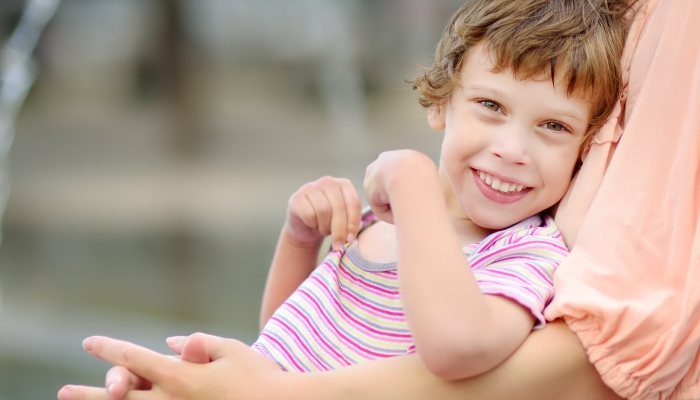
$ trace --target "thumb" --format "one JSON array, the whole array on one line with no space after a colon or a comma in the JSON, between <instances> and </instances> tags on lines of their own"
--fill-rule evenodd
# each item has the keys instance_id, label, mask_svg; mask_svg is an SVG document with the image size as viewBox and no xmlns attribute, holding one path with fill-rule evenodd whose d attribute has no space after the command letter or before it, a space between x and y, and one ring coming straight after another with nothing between
<instances>
[{"instance_id":1,"label":"thumb","mask_svg":"<svg viewBox=\"0 0 700 400\"><path fill-rule=\"evenodd\" d=\"M219 359L231 352L233 348L240 346L249 347L238 341L231 339L227 339L202 333L196 333L186 337L174 337L167 340L168 345L175 353L180 354L183 360L196 363L205 363Z\"/></svg>"},{"instance_id":2,"label":"thumb","mask_svg":"<svg viewBox=\"0 0 700 400\"><path fill-rule=\"evenodd\" d=\"M207 363L211 361L207 348L207 343L199 335L201 334L194 334L188 337L183 336L168 337L166 340L168 347L181 357L182 360L194 363Z\"/></svg>"},{"instance_id":3,"label":"thumb","mask_svg":"<svg viewBox=\"0 0 700 400\"><path fill-rule=\"evenodd\" d=\"M182 348L181 357L185 361L196 363L207 363L212 360L208 351L207 342L202 337L203 334L194 334L186 339Z\"/></svg>"}]
</instances>

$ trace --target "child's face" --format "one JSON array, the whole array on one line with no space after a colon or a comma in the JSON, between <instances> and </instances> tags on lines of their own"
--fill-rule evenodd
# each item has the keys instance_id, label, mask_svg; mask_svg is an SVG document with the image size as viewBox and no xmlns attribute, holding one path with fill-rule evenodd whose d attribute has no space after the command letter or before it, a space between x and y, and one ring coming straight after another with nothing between
<instances>
[{"instance_id":1,"label":"child's face","mask_svg":"<svg viewBox=\"0 0 700 400\"><path fill-rule=\"evenodd\" d=\"M502 229L549 208L562 198L569 185L579 152L579 146L591 116L591 107L585 99L574 95L567 97L565 85L542 76L521 80L515 78L509 69L494 74L490 57L485 53L483 43L473 47L464 63L460 76L460 86L456 87L448 101L442 105L429 109L429 123L436 130L446 129L441 153L440 174L452 217L469 219L481 227L492 229Z\"/></svg>"}]
</instances>

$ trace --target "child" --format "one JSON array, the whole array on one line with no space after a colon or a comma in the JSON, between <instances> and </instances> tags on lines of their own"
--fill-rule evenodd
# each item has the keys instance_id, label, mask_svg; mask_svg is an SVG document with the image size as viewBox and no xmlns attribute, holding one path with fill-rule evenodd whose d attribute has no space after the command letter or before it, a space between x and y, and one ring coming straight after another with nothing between
<instances>
[{"instance_id":1,"label":"child","mask_svg":"<svg viewBox=\"0 0 700 400\"><path fill-rule=\"evenodd\" d=\"M408 150L384 153L366 169L365 192L372 212L361 217L359 197L349 181L327 177L305 185L290 198L288 214L270 271L262 311L263 330L253 348L275 360L284 370L305 371L333 369L371 359L418 352L428 369L443 379L460 379L489 371L513 353L533 328L544 326L543 309L553 297L552 273L568 251L547 210L565 194L584 147L614 107L620 92L619 60L626 32L620 11L625 3L613 0L471 0L454 15L438 44L434 64L414 81L432 129L445 130L439 168L424 154ZM324 236L332 235L333 249L315 269L316 256Z\"/></svg>"}]
</instances>

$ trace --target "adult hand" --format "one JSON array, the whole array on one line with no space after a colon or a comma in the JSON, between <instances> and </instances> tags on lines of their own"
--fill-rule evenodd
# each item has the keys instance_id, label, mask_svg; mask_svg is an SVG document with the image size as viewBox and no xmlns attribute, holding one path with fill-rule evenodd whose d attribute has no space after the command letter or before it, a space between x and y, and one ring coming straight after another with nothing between
<instances>
[{"instance_id":1,"label":"adult hand","mask_svg":"<svg viewBox=\"0 0 700 400\"><path fill-rule=\"evenodd\" d=\"M153 384L133 373L126 368L121 366L114 366L106 373L105 387L112 400L123 400L126 394L130 390L150 390ZM207 363L211 361L211 357L208 347L207 335L199 334L194 334L188 337L170 337L166 341L171 350L180 355L182 360L194 363Z\"/></svg>"},{"instance_id":2,"label":"adult hand","mask_svg":"<svg viewBox=\"0 0 700 400\"><path fill-rule=\"evenodd\" d=\"M269 398L270 391L261 392L260 387L275 388L266 383L271 379L277 379L277 374L284 374L275 363L251 349L247 345L232 339L227 339L201 334L196 334L178 343L173 343L172 347L176 350L180 349L184 356L202 361L207 354L211 362L204 364L198 364L163 355L130 343L104 337L92 337L85 340L84 347L89 353L125 369L112 369L107 378L108 386L113 384L109 393L107 389L82 386L66 386L59 391L58 396L59 400L103 400L118 399L129 400L208 399L241 398L248 399Z\"/></svg>"},{"instance_id":3,"label":"adult hand","mask_svg":"<svg viewBox=\"0 0 700 400\"><path fill-rule=\"evenodd\" d=\"M290 238L303 245L318 243L326 236L332 235L332 246L334 250L340 250L346 241L353 241L359 232L361 217L361 202L357 192L349 180L327 176L306 184L291 196L288 204L287 217L283 231L288 234Z\"/></svg>"}]
</instances>

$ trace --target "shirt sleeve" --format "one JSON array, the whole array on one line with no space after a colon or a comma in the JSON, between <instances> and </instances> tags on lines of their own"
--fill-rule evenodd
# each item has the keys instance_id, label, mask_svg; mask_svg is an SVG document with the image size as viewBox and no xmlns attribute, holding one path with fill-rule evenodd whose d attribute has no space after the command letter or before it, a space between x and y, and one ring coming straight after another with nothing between
<instances>
[{"instance_id":1,"label":"shirt sleeve","mask_svg":"<svg viewBox=\"0 0 700 400\"><path fill-rule=\"evenodd\" d=\"M484 294L501 296L512 300L531 312L536 320L535 329L542 328L547 323L543 314L545 308L554 297L553 275L556 268L566 256L568 251L559 232L551 221L543 227L529 227L504 236L489 244L487 248L478 248L470 260L473 271L481 290Z\"/></svg>"}]
</instances>

